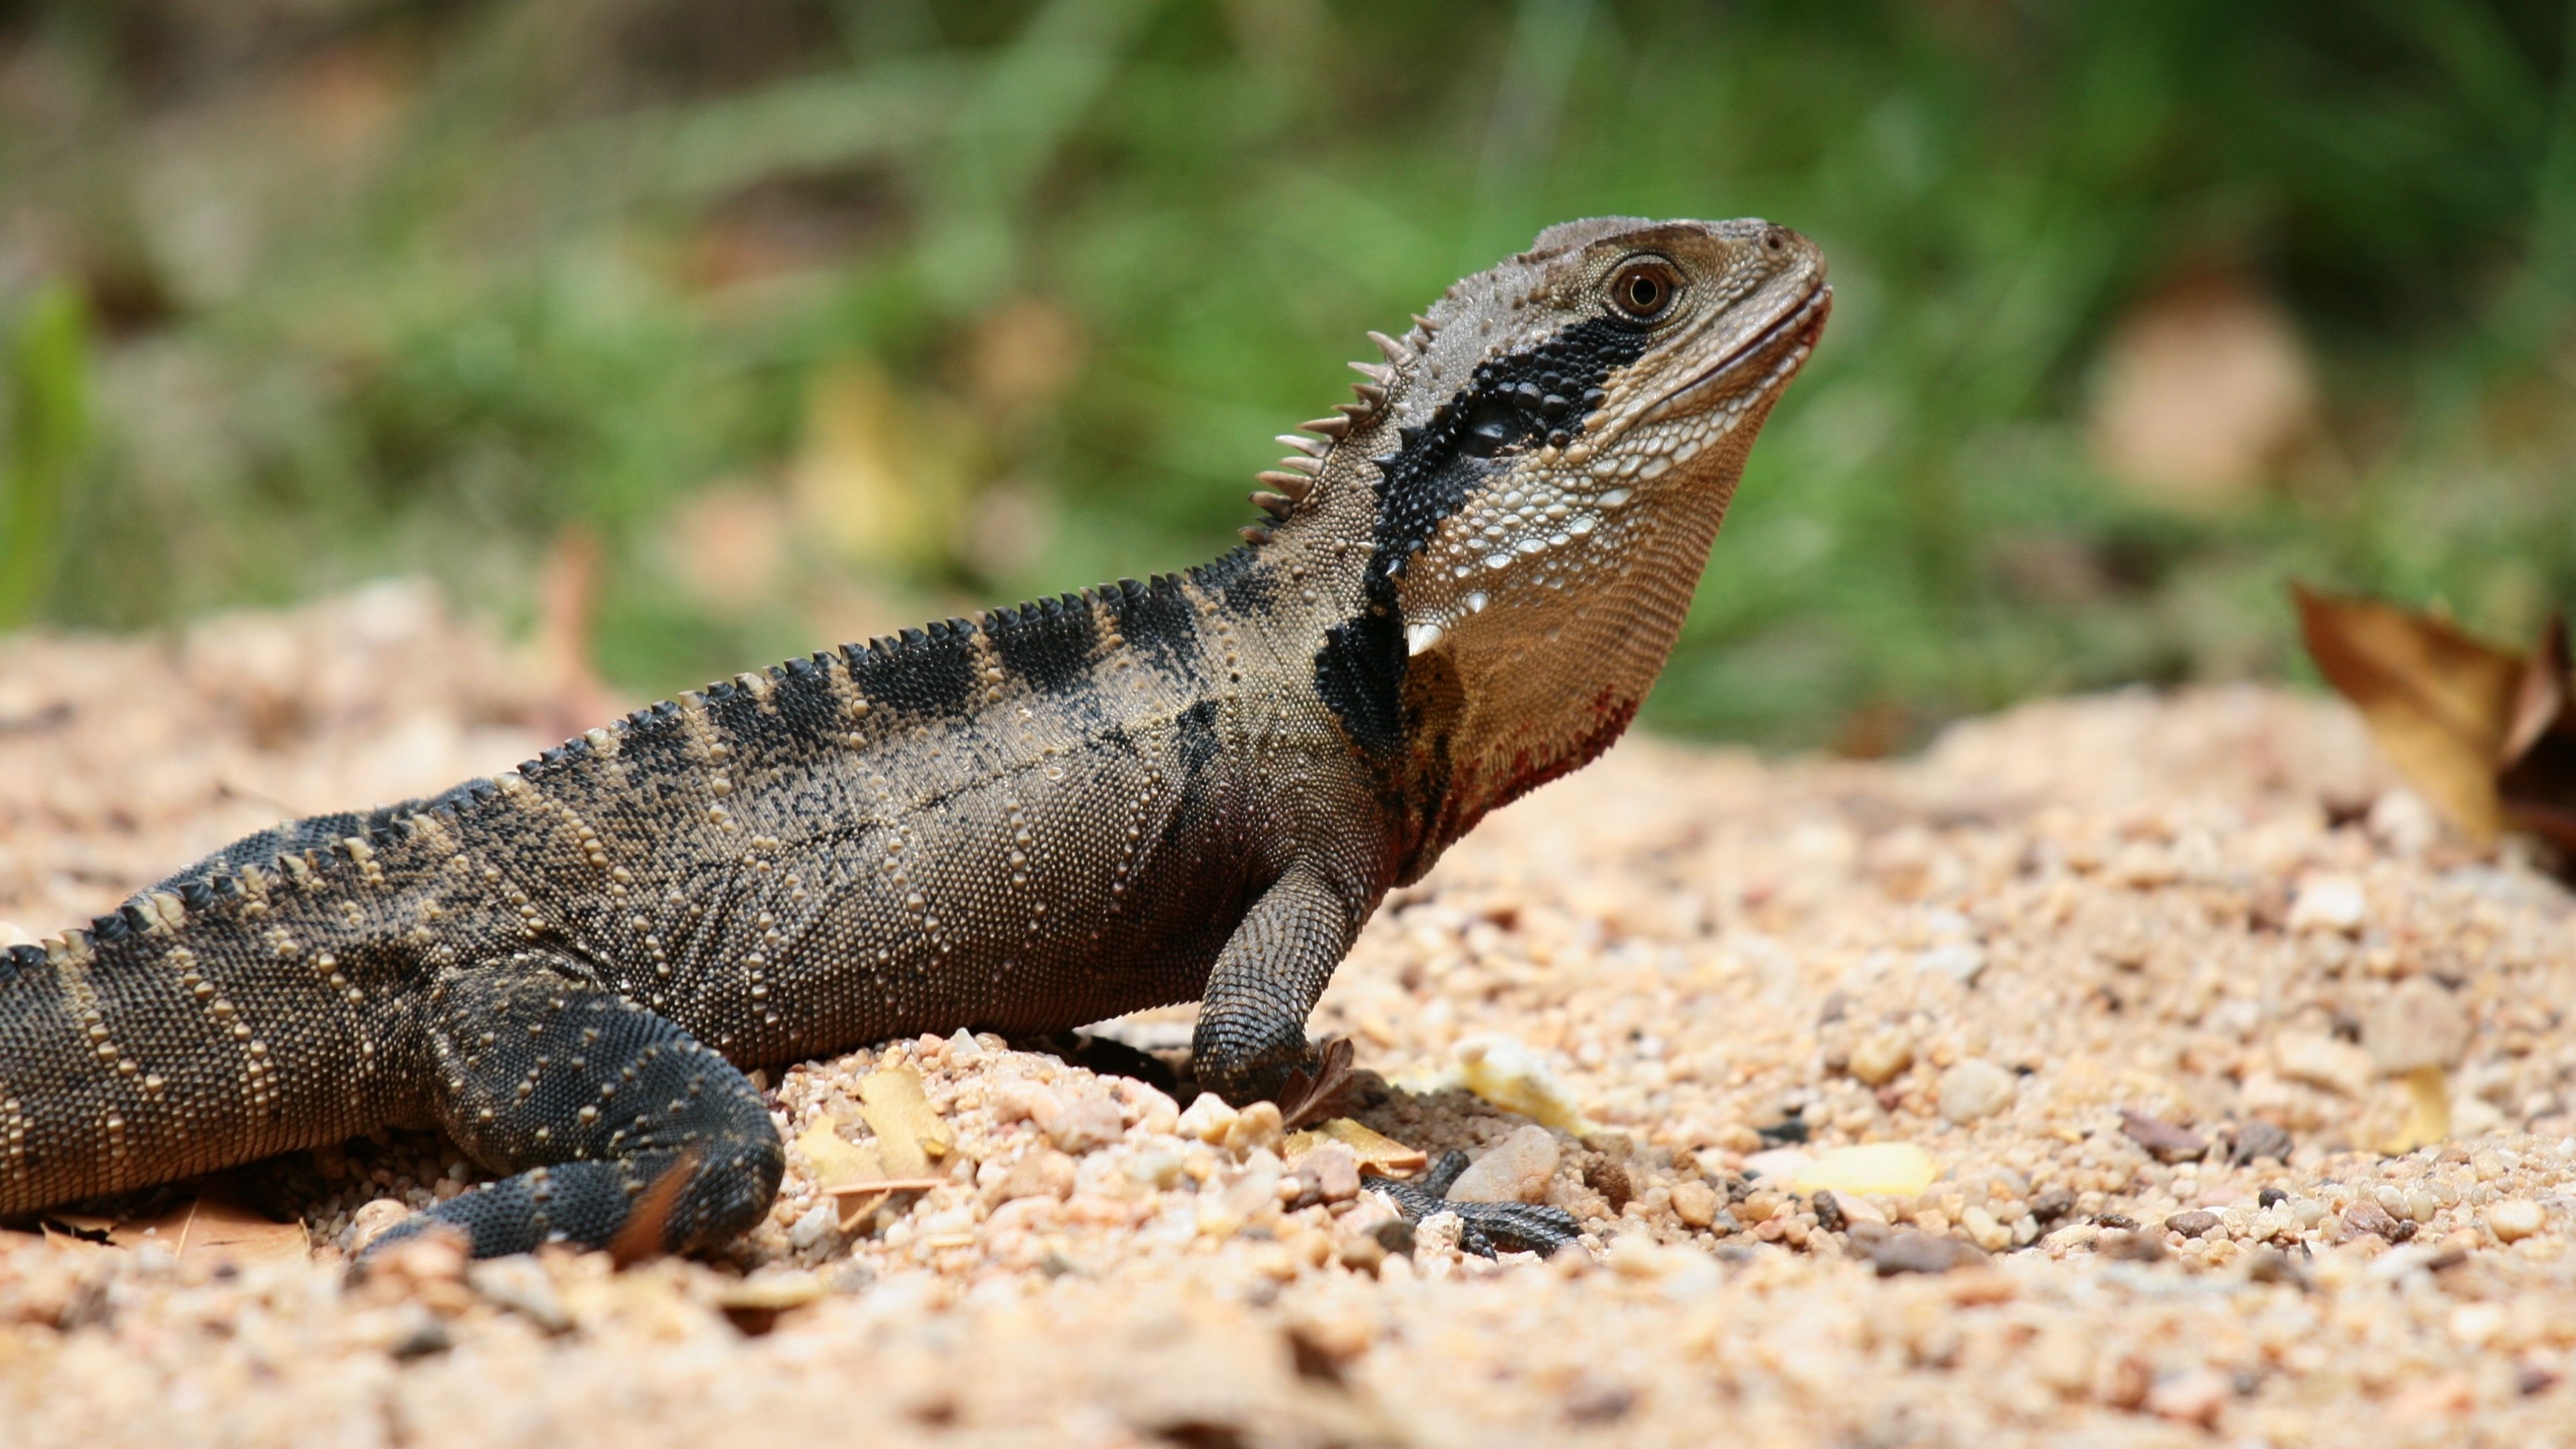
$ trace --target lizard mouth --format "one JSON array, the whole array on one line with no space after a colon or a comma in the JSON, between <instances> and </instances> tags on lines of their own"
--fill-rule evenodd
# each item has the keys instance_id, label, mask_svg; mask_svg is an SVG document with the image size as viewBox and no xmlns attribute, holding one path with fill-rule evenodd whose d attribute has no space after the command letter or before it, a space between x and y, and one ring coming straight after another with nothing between
<instances>
[{"instance_id":1,"label":"lizard mouth","mask_svg":"<svg viewBox=\"0 0 2576 1449\"><path fill-rule=\"evenodd\" d=\"M1768 381L1774 389L1790 380L1820 335L1832 306L1832 288L1819 281L1767 326L1655 403L1637 419L1642 424L1695 413L1714 403L1748 364L1769 361L1775 375Z\"/></svg>"}]
</instances>

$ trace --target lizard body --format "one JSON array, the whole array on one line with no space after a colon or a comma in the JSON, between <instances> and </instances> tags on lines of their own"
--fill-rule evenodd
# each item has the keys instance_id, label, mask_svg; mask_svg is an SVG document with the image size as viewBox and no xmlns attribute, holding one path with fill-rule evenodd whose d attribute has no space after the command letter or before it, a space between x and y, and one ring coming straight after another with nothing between
<instances>
[{"instance_id":1,"label":"lizard body","mask_svg":"<svg viewBox=\"0 0 2576 1449\"><path fill-rule=\"evenodd\" d=\"M1769 224L1607 220L1552 227L1529 252L1452 288L1362 382L1254 497L1273 520L1217 562L822 652L641 710L511 771L425 800L290 823L245 839L46 945L0 952L0 1216L172 1179L397 1124L434 1123L503 1178L422 1215L465 1231L478 1255L523 1250L549 1238L673 1251L723 1242L767 1211L784 1154L746 1070L921 1031L1047 1032L1196 997L1198 1076L1236 1101L1309 1092L1327 1072L1304 1020L1369 913L1491 809L1599 754L1625 726L1668 655L1756 430L1815 342L1831 302L1814 246Z\"/></svg>"}]
</instances>

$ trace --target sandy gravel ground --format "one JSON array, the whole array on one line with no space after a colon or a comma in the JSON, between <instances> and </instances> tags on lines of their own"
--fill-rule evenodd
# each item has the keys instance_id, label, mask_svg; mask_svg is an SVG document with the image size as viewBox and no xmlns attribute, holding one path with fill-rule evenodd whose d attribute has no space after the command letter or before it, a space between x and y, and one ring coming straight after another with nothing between
<instances>
[{"instance_id":1,"label":"sandy gravel ground","mask_svg":"<svg viewBox=\"0 0 2576 1449\"><path fill-rule=\"evenodd\" d=\"M1399 1144L1472 1153L1482 1191L1555 1201L1586 1223L1586 1253L1462 1258L1446 1217L1403 1242L1347 1153L984 1037L890 1043L775 1082L792 1168L772 1220L726 1259L629 1268L568 1254L466 1267L433 1245L350 1287L339 1258L353 1230L476 1179L435 1139L393 1136L242 1176L233 1195L295 1193L315 1247L92 1243L92 1217L0 1237L0 1445L765 1443L1166 1445L1823 1444L2519 1444L2576 1441L2576 1029L2576 902L2524 864L2465 852L2387 778L2352 718L2331 704L2251 689L2048 703L1954 729L1923 759L1892 765L1781 763L1639 743L1498 817L1373 922L1317 1019L1394 1084L1355 1115ZM289 615L222 619L167 640L0 640L0 920L43 934L279 814L393 799L508 765L568 726L526 672L416 589L390 585ZM919 1189L832 1197L821 1189L896 1171L914 1153ZM912 1075L929 1112L888 1116L871 1094ZM1185 1009L1128 1028L1147 1047L1170 1038Z\"/></svg>"}]
</instances>

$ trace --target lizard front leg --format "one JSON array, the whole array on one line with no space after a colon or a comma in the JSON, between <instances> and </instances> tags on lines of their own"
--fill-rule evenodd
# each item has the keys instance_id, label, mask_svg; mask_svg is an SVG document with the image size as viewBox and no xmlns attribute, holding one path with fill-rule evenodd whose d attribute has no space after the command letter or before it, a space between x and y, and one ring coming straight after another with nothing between
<instances>
[{"instance_id":1,"label":"lizard front leg","mask_svg":"<svg viewBox=\"0 0 2576 1449\"><path fill-rule=\"evenodd\" d=\"M531 949L499 961L443 972L432 985L424 1022L434 1070L433 1106L448 1133L482 1164L513 1175L460 1195L390 1230L369 1252L439 1224L463 1232L475 1257L525 1252L553 1240L639 1257L713 1247L754 1226L769 1208L784 1169L784 1149L759 1092L740 1071L669 1020L585 980L569 960Z\"/></svg>"},{"instance_id":2,"label":"lizard front leg","mask_svg":"<svg viewBox=\"0 0 2576 1449\"><path fill-rule=\"evenodd\" d=\"M1199 1081L1235 1104L1276 1099L1289 1120L1302 1120L1329 1103L1347 1078L1351 1056L1347 1042L1309 1043L1305 1024L1333 971L1348 950L1375 903L1374 893L1337 873L1323 860L1300 860L1279 877L1252 906L1222 949L1208 980L1194 1034L1193 1067Z\"/></svg>"}]
</instances>

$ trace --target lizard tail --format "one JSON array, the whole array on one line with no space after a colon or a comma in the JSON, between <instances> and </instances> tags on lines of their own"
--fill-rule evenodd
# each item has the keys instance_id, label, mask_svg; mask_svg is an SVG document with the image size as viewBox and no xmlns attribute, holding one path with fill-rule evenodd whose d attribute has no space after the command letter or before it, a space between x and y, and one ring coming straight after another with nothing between
<instances>
[{"instance_id":1,"label":"lizard tail","mask_svg":"<svg viewBox=\"0 0 2576 1449\"><path fill-rule=\"evenodd\" d=\"M365 896L388 885L365 840L352 836L331 850L270 854L266 868L229 854L202 863L91 923L44 943L0 950L0 1216L132 1189L334 1140L397 1120L390 1042L400 1040L404 968L391 951L358 943L354 924L371 916Z\"/></svg>"}]
</instances>

